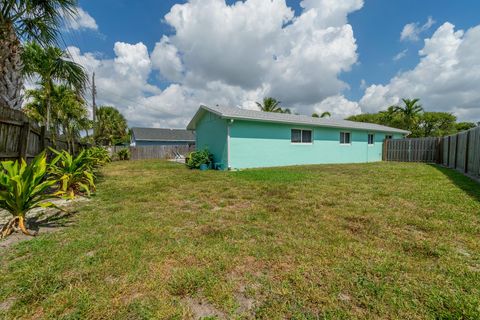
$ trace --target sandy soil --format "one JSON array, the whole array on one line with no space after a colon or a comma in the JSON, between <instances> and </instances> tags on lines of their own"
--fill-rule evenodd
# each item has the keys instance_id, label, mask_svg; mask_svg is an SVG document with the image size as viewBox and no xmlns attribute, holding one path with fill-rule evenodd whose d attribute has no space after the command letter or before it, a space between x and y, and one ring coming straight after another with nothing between
<instances>
[{"instance_id":1,"label":"sandy soil","mask_svg":"<svg viewBox=\"0 0 480 320\"><path fill-rule=\"evenodd\" d=\"M27 222L29 230L39 234L43 234L56 231L68 225L68 220L66 223L65 218L75 214L75 210L72 208L74 204L81 202L88 201L89 199L82 197L78 197L72 200L59 199L51 201L59 207L65 210L64 212L54 208L42 209L44 208L36 208L30 211L27 215ZM24 234L17 232L4 239L0 239L0 252L21 241L31 240L33 237L24 235ZM4 210L0 210L0 228L11 218L10 214Z\"/></svg>"}]
</instances>

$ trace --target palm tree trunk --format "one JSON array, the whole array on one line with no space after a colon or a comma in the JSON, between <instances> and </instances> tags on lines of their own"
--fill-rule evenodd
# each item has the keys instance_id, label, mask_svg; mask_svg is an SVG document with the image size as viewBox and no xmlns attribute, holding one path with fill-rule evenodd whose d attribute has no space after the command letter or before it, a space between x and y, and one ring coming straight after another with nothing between
<instances>
[{"instance_id":1,"label":"palm tree trunk","mask_svg":"<svg viewBox=\"0 0 480 320\"><path fill-rule=\"evenodd\" d=\"M17 37L12 24L10 22L0 26L0 105L4 105L14 109L21 109L23 100L22 95L23 83L22 70L23 66L21 58L21 47L19 39Z\"/></svg>"},{"instance_id":2,"label":"palm tree trunk","mask_svg":"<svg viewBox=\"0 0 480 320\"><path fill-rule=\"evenodd\" d=\"M50 98L51 88L50 81L46 81L45 86L45 96L46 116L46 127L48 131L52 131L50 127L51 117L51 113Z\"/></svg>"}]
</instances>

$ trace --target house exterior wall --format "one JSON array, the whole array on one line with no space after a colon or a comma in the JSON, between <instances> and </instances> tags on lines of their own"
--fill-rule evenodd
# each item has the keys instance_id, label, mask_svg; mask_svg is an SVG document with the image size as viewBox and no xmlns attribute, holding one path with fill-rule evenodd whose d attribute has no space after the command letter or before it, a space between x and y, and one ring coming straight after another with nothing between
<instances>
[{"instance_id":1,"label":"house exterior wall","mask_svg":"<svg viewBox=\"0 0 480 320\"><path fill-rule=\"evenodd\" d=\"M228 169L227 136L228 135L227 128L227 121L212 113L206 112L197 123L196 132L196 150L208 149L213 155L215 163L220 163L223 169Z\"/></svg>"},{"instance_id":2,"label":"house exterior wall","mask_svg":"<svg viewBox=\"0 0 480 320\"><path fill-rule=\"evenodd\" d=\"M346 129L319 127L313 127L298 125L237 120L228 124L230 128L230 164L231 169L311 164L357 163L381 161L383 142L386 135L391 135L395 138L402 138L402 134L394 133L376 132ZM313 133L313 144L291 144L291 129L311 129ZM351 145L340 145L340 133L343 131L351 133ZM368 133L374 133L375 145L368 145ZM203 130L197 130L197 134Z\"/></svg>"}]
</instances>

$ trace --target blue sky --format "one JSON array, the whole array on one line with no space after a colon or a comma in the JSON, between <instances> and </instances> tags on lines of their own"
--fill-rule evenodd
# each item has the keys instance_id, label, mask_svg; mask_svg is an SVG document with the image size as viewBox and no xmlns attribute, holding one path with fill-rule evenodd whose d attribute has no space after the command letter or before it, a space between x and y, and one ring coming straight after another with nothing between
<instances>
[{"instance_id":1,"label":"blue sky","mask_svg":"<svg viewBox=\"0 0 480 320\"><path fill-rule=\"evenodd\" d=\"M78 6L95 21L96 26L88 25L64 32L65 45L79 48L77 60L88 64L89 72L99 67L99 98L101 102L115 105L124 112L132 125L165 126L182 127L197 107L196 103L229 103L248 108L263 95L287 92L292 86L292 93L280 98L299 113L307 113L329 108L340 117L359 112L376 112L401 96L418 95L427 110L453 112L462 120L480 121L480 113L475 105L480 99L472 93L476 88L458 95L466 100L439 106L438 88L455 82L457 78L447 79L436 87L428 88L423 72L434 68L420 70L419 63L425 58L432 60L443 48L438 46L430 49L430 54L418 55L425 46L425 39L431 38L440 27L446 28L442 40L437 32L438 43L450 43L446 39L473 42L477 40L476 31L470 38L454 32L461 30L466 31L479 25L480 1L414 0L345 0L351 8L332 8L339 14L323 18L311 25L299 26L294 38L281 38L284 43L291 41L291 48L283 48L283 44L265 45L265 48L251 48L251 52L263 50L269 54L273 50L283 51L287 62L280 64L274 52L272 61L281 74L298 71L301 80L307 79L302 86L295 87L298 81L276 83L277 72L257 82L255 67L264 56L258 56L257 61L241 59L245 70L229 68L239 59L226 57L225 65L217 65L202 55L205 51L194 52L198 46L189 44L213 41L208 34L217 35L210 28L229 28L228 23L219 20L195 38L189 39L189 24L199 27L193 20L206 12L198 6L187 1L154 0L132 1L110 0L94 1L80 0ZM285 18L285 25L272 32L279 36L286 27L308 11L325 12L328 0L311 0L306 4L291 0L275 0L277 5L258 9L266 11L260 17L283 10L284 16L272 21L273 25ZM254 41L248 32L255 33L258 22L259 34L267 21L247 22L252 31L236 30L233 17L231 33L218 39L225 48L236 40ZM318 55L318 64L311 56L289 57L303 27L306 34L313 33L301 46L306 53L310 50ZM241 10L231 9L235 1L203 0L221 4L211 7L223 14L230 11L234 15L255 14L256 9L246 7ZM184 23L177 20L166 21L165 17L175 4L180 4L183 12L193 13ZM338 30L325 38L337 37L342 43L328 43L320 47L314 43L319 41L314 33L324 31L331 27ZM137 49L137 54L124 59L129 65L121 68L130 70L127 74L120 72L115 60L118 56L118 43L125 44L123 52L127 55ZM156 57L165 61L165 54L173 52L173 61L181 75L176 74L160 61L155 62L154 51L158 51ZM335 55L350 52L337 61L330 56L325 58L322 53L330 50L339 50ZM401 34L407 24L412 24L414 32L401 41ZM438 69L432 77L450 72L436 62L432 62ZM142 82L147 89L137 86L131 90L125 90L132 81ZM118 80L128 82L122 90L113 85ZM136 72L138 68L142 69L135 78L118 79ZM154 48L164 36L168 37L161 48ZM143 58L150 67L134 65ZM146 54L138 47L129 47L141 43L145 46ZM344 29L345 24L351 26L353 37ZM305 99L294 96L305 89ZM323 68L311 69L307 63L317 66L323 64ZM323 78L316 78L324 69L327 75ZM238 51L249 53L248 48L238 47ZM212 49L212 56L223 57ZM391 80L397 75L406 79ZM338 45L345 45L345 52L340 49ZM413 83L409 88L401 83ZM205 88L199 88L199 83L205 83ZM290 9L295 15L288 18ZM338 64L335 70L328 68ZM238 79L234 76L244 72ZM105 83L105 92L100 86ZM302 66L302 59L308 61ZM166 107L155 105L164 103Z\"/></svg>"}]
</instances>

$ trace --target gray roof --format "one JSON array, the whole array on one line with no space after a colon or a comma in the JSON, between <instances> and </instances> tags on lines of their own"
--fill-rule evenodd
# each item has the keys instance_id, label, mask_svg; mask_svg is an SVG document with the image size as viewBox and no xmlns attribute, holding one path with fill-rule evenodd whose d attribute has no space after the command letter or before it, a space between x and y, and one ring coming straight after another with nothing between
<instances>
[{"instance_id":1,"label":"gray roof","mask_svg":"<svg viewBox=\"0 0 480 320\"><path fill-rule=\"evenodd\" d=\"M144 128L135 127L131 128L134 141L195 141L195 136L194 132L190 130L180 129L154 128Z\"/></svg>"},{"instance_id":2,"label":"gray roof","mask_svg":"<svg viewBox=\"0 0 480 320\"><path fill-rule=\"evenodd\" d=\"M268 112L221 106L209 107L202 105L197 112L188 125L186 129L195 130L197 122L206 111L211 112L225 119L233 119L248 120L266 122L273 122L293 124L313 126L343 128L392 133L397 133L408 134L411 132L404 130L376 124L343 120L321 118L317 118L309 116Z\"/></svg>"}]
</instances>

